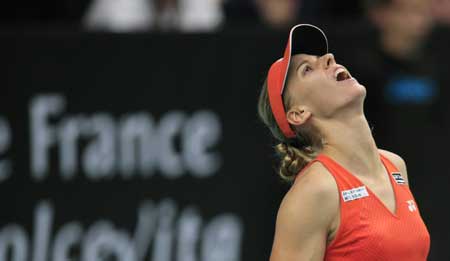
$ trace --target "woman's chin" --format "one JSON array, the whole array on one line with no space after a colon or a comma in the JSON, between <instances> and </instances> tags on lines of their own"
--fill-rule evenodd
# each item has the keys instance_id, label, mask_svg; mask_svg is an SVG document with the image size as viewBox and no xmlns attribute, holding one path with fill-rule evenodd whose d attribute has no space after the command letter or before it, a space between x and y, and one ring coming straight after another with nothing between
<instances>
[{"instance_id":1,"label":"woman's chin","mask_svg":"<svg viewBox=\"0 0 450 261\"><path fill-rule=\"evenodd\" d=\"M363 96L361 97L365 98L367 91L364 85L360 84L355 78L355 82L352 85L353 90L354 89L356 97L357 96Z\"/></svg>"}]
</instances>

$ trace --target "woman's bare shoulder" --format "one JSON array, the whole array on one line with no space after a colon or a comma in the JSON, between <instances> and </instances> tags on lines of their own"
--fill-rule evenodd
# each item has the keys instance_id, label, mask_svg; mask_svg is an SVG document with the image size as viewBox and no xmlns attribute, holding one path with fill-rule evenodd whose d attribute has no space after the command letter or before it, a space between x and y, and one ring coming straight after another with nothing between
<instances>
[{"instance_id":1,"label":"woman's bare shoulder","mask_svg":"<svg viewBox=\"0 0 450 261\"><path fill-rule=\"evenodd\" d=\"M406 180L407 184L408 182L408 176L407 171L406 164L403 158L400 156L390 151L382 149L378 149L379 152L384 156L390 160L397 168L402 174Z\"/></svg>"},{"instance_id":2,"label":"woman's bare shoulder","mask_svg":"<svg viewBox=\"0 0 450 261\"><path fill-rule=\"evenodd\" d=\"M323 215L324 219L328 217L332 218L338 209L339 204L338 191L336 183L334 179L327 169L319 162L316 162L312 164L298 176L290 189L284 197L280 206L281 213L285 212L284 210L291 214L298 212L300 214L305 211L312 213Z\"/></svg>"},{"instance_id":3,"label":"woman's bare shoulder","mask_svg":"<svg viewBox=\"0 0 450 261\"><path fill-rule=\"evenodd\" d=\"M307 192L321 197L329 195L333 195L337 192L337 188L336 183L333 177L328 170L322 163L318 162L314 162L303 171L299 174L289 192L293 194L302 193L302 194Z\"/></svg>"},{"instance_id":4,"label":"woman's bare shoulder","mask_svg":"<svg viewBox=\"0 0 450 261\"><path fill-rule=\"evenodd\" d=\"M337 186L333 178L324 166L315 162L299 175L291 188L286 194L282 201L278 210L274 243L271 256L271 261L288 260L323 260L325 249L325 244L332 223L339 210L339 202Z\"/></svg>"}]
</instances>

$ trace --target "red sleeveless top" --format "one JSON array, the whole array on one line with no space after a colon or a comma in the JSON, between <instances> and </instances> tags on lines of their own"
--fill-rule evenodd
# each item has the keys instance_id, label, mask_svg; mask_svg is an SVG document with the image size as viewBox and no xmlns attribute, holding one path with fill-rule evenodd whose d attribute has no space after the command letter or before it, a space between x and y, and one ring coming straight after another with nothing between
<instances>
[{"instance_id":1,"label":"red sleeveless top","mask_svg":"<svg viewBox=\"0 0 450 261\"><path fill-rule=\"evenodd\" d=\"M396 211L392 213L376 195L356 177L336 162L322 153L313 161L319 161L324 165L335 179L339 191L340 205L340 224L335 236L326 249L324 261L353 261L357 260L370 261L374 260L387 261L423 261L427 259L430 243L430 237L426 227L420 215L419 209L409 188L398 169L387 158L380 154L381 160L387 171L395 196Z\"/></svg>"}]
</instances>

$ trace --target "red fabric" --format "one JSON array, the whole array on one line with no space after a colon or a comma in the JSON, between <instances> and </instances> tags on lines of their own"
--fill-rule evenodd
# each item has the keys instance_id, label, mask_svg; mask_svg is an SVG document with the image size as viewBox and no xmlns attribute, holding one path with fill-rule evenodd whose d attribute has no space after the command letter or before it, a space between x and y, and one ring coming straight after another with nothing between
<instances>
[{"instance_id":1,"label":"red fabric","mask_svg":"<svg viewBox=\"0 0 450 261\"><path fill-rule=\"evenodd\" d=\"M292 53L292 45L298 44L298 39L293 43L293 37L297 39L299 35L300 31L308 30L312 30L317 33L311 35L311 33L305 35L305 39L301 41L315 41L308 38L316 38L320 37L319 41L322 41L323 45L316 44L313 52L317 55L322 55L328 53L328 41L323 31L319 28L313 25L307 24L299 24L291 28L283 57L272 64L269 70L267 78L267 86L270 105L275 119L280 129L287 138L293 138L296 136L294 131L291 128L287 120L282 97L285 86L286 79ZM303 51L312 52L311 48ZM294 33L298 36L294 37Z\"/></svg>"},{"instance_id":2,"label":"red fabric","mask_svg":"<svg viewBox=\"0 0 450 261\"><path fill-rule=\"evenodd\" d=\"M395 179L392 173L399 173L398 169L386 158L380 154L381 160L387 170L396 199L396 207L395 214L391 212L373 192L366 186L368 196L344 202L341 192L365 185L357 178L332 159L322 154L313 161L319 161L327 168L334 178L338 186L340 198L340 224L334 240L327 246L324 261L352 261L357 260L370 261L374 260L393 261L426 261L430 245L430 237L413 196L408 186Z\"/></svg>"},{"instance_id":3,"label":"red fabric","mask_svg":"<svg viewBox=\"0 0 450 261\"><path fill-rule=\"evenodd\" d=\"M286 114L282 98L282 90L284 85L285 77L289 63L289 57L285 57L291 54L290 53L289 40L284 58L282 58L275 62L271 67L268 74L268 81L267 83L269 100L272 111L275 119L279 127L282 131L285 136L289 138L295 137L295 134L291 128L286 118ZM289 50L289 52L286 51Z\"/></svg>"},{"instance_id":4,"label":"red fabric","mask_svg":"<svg viewBox=\"0 0 450 261\"><path fill-rule=\"evenodd\" d=\"M292 35L295 29L300 26L296 26L291 29L285 50L283 58L280 59L273 63L269 70L267 81L268 93L270 105L275 119L279 127L283 133L286 137L291 138L295 137L295 133L291 128L287 120L283 102L282 97L290 61L291 55L291 47Z\"/></svg>"}]
</instances>

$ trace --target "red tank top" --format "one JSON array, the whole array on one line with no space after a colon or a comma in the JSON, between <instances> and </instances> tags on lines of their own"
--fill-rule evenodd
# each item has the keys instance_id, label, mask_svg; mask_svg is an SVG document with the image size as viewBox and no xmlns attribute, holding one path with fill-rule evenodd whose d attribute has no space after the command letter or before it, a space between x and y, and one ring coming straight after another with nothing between
<instances>
[{"instance_id":1,"label":"red tank top","mask_svg":"<svg viewBox=\"0 0 450 261\"><path fill-rule=\"evenodd\" d=\"M395 196L396 210L393 214L376 195L357 178L336 162L322 153L313 161L319 161L325 166L335 179L339 191L340 205L340 223L334 239L326 248L324 261L353 261L357 260L370 261L374 260L387 261L423 261L427 259L430 243L430 237L413 196L397 168L386 158L380 154L381 160L387 171Z\"/></svg>"}]
</instances>

